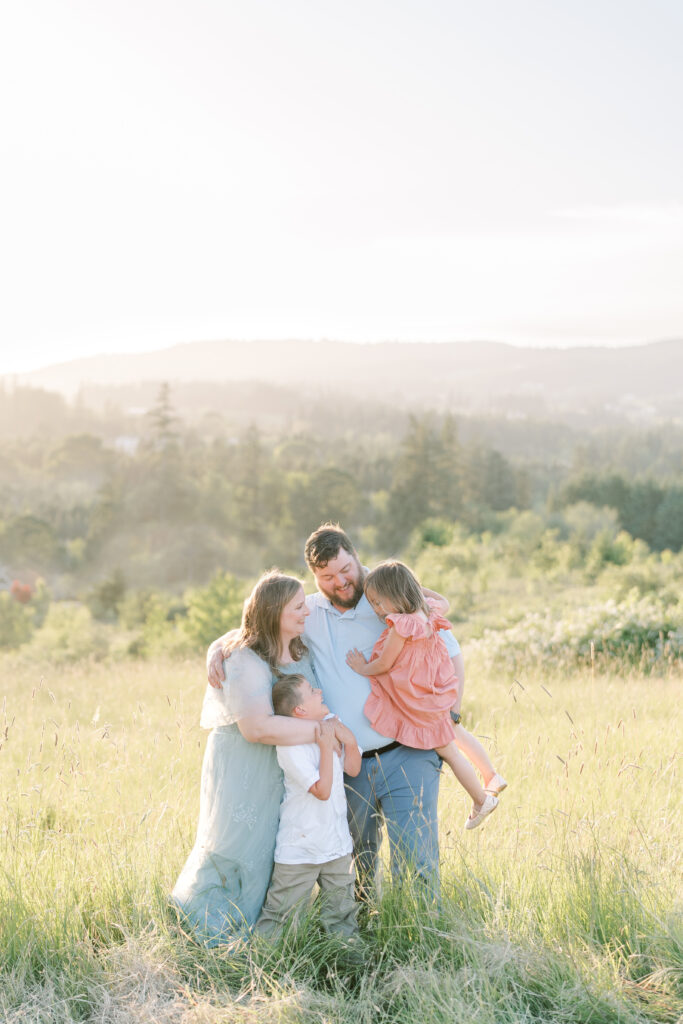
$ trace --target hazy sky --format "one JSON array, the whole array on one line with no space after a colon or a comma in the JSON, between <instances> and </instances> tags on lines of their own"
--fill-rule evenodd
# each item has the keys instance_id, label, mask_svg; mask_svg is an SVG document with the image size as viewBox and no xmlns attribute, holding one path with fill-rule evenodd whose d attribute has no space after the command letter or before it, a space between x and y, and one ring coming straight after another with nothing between
<instances>
[{"instance_id":1,"label":"hazy sky","mask_svg":"<svg viewBox=\"0 0 683 1024\"><path fill-rule=\"evenodd\" d=\"M19 371L89 353L152 349L179 341L220 338L305 338L450 340L493 339L527 344L630 343L683 335L683 139L679 124L683 89L683 3L673 0L235 0L15 0L0 18L0 373Z\"/></svg>"}]
</instances>

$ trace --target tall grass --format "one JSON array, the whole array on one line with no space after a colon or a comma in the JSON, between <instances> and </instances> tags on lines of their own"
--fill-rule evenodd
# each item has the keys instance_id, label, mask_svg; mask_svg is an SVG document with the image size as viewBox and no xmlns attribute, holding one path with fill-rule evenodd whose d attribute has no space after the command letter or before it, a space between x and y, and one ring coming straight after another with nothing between
<instances>
[{"instance_id":1,"label":"tall grass","mask_svg":"<svg viewBox=\"0 0 683 1024\"><path fill-rule=\"evenodd\" d=\"M204 737L197 725L203 674L199 663L135 663L40 670L6 660L0 717L0 1016L6 1021L354 1021L577 1022L675 1022L683 1011L680 808L676 753L680 749L679 674L661 678L590 673L480 678L469 683L465 721L490 748L496 765L511 783L496 813L476 832L463 832L468 798L445 770L441 798L442 901L430 906L419 886L388 884L364 915L362 956L319 933L313 908L306 927L274 946L261 942L208 951L195 944L169 910L166 897L194 839Z\"/></svg>"}]
</instances>

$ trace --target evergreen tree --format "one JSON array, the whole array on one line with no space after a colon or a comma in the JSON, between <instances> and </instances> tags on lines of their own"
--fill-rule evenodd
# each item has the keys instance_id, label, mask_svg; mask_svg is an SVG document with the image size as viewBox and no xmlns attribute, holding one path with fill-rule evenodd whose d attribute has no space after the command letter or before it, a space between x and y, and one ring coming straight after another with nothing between
<instances>
[{"instance_id":1,"label":"evergreen tree","mask_svg":"<svg viewBox=\"0 0 683 1024\"><path fill-rule=\"evenodd\" d=\"M386 510L385 531L389 547L400 547L407 539L413 529L423 520L436 514L439 485L439 465L441 454L439 441L431 424L427 418L420 419L411 415L409 429L402 442L400 452L396 462Z\"/></svg>"},{"instance_id":2,"label":"evergreen tree","mask_svg":"<svg viewBox=\"0 0 683 1024\"><path fill-rule=\"evenodd\" d=\"M170 386L168 382L162 382L159 387L156 402L148 414L152 427L152 434L153 446L157 449L163 451L178 443L178 418L171 403L170 392Z\"/></svg>"}]
</instances>

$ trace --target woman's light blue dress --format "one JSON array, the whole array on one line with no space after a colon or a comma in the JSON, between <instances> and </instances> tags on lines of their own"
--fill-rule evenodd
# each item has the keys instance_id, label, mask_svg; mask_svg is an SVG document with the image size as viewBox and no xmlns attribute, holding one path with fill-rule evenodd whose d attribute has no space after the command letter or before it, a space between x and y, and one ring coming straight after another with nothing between
<instances>
[{"instance_id":1,"label":"woman's light blue dress","mask_svg":"<svg viewBox=\"0 0 683 1024\"><path fill-rule=\"evenodd\" d=\"M172 897L202 941L211 947L247 933L259 916L271 877L280 803L283 791L282 773L277 762L275 746L244 740L236 723L242 717L272 710L271 690L274 679L269 666L249 648L235 650L224 664L226 680L221 691L208 686L200 724L210 730L202 766L199 821L195 845L173 889ZM281 666L280 671L287 674L301 672L317 687L310 660L306 656L301 661Z\"/></svg>"}]
</instances>

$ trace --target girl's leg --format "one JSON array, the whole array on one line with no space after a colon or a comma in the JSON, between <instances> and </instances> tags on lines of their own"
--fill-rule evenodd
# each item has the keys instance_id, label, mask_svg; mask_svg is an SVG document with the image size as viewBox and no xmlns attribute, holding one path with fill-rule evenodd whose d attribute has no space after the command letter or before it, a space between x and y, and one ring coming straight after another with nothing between
<instances>
[{"instance_id":1,"label":"girl's leg","mask_svg":"<svg viewBox=\"0 0 683 1024\"><path fill-rule=\"evenodd\" d=\"M475 766L482 776L485 788L496 773L488 754L480 742L461 725L454 725L455 741L457 746Z\"/></svg>"},{"instance_id":2,"label":"girl's leg","mask_svg":"<svg viewBox=\"0 0 683 1024\"><path fill-rule=\"evenodd\" d=\"M496 772L486 750L477 739L460 725L456 725L454 729L456 743L476 766L484 779L484 787L486 791L498 796L507 786L505 779Z\"/></svg>"},{"instance_id":3,"label":"girl's leg","mask_svg":"<svg viewBox=\"0 0 683 1024\"><path fill-rule=\"evenodd\" d=\"M472 799L477 810L484 802L486 794L472 766L459 751L455 739L445 746L436 748L436 752L450 767L458 780L468 793Z\"/></svg>"}]
</instances>

